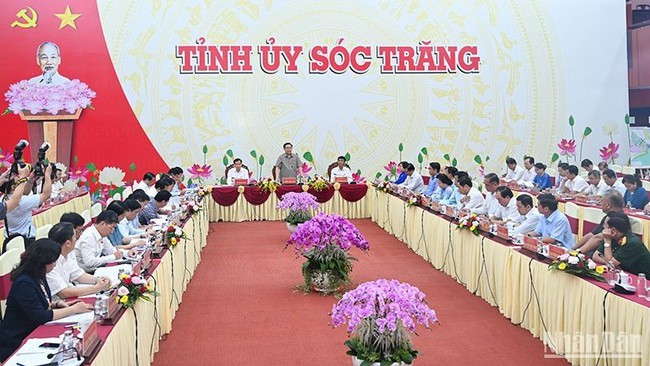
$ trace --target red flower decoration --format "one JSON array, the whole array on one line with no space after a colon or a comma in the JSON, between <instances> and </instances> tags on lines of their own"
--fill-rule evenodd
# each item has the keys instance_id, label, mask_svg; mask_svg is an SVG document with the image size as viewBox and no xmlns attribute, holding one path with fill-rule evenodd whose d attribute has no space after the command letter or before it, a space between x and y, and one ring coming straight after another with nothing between
<instances>
[{"instance_id":1,"label":"red flower decoration","mask_svg":"<svg viewBox=\"0 0 650 366\"><path fill-rule=\"evenodd\" d=\"M603 161L608 161L619 157L618 150L619 148L619 144L615 144L614 142L610 142L608 145L600 149L600 156Z\"/></svg>"},{"instance_id":2,"label":"red flower decoration","mask_svg":"<svg viewBox=\"0 0 650 366\"><path fill-rule=\"evenodd\" d=\"M565 156L571 155L575 155L576 145L575 140L571 139L570 140L564 139L562 139L560 143L557 145L560 150L560 155Z\"/></svg>"}]
</instances>

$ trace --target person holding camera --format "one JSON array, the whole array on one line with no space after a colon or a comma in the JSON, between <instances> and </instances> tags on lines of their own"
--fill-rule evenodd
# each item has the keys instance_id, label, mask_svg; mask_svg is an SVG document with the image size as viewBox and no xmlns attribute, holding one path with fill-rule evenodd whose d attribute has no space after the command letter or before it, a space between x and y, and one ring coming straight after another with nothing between
<instances>
[{"instance_id":1,"label":"person holding camera","mask_svg":"<svg viewBox=\"0 0 650 366\"><path fill-rule=\"evenodd\" d=\"M28 195L18 194L20 201L15 209L7 213L5 224L5 237L9 240L15 236L20 235L24 237L26 247L32 243L35 239L36 233L36 228L33 222L32 215L32 210L37 208L50 198L52 186L51 176L52 172L51 166L47 164L43 176L36 176L37 169L34 169L29 176L24 191L30 191L33 185L37 183L40 179L44 179L42 190L40 194ZM11 198L17 193L11 184L7 186L6 194ZM16 182L23 180L19 179Z\"/></svg>"},{"instance_id":2,"label":"person holding camera","mask_svg":"<svg viewBox=\"0 0 650 366\"><path fill-rule=\"evenodd\" d=\"M11 198L5 200L7 196L5 196L0 204L0 220L5 220L7 213L15 209L18 205L27 185L28 178L30 171L29 167L25 165L24 167L18 167L18 175L17 180L13 183L15 186L13 190L14 193ZM9 184L11 172L9 169L0 176L0 186L4 186L5 184Z\"/></svg>"}]
</instances>

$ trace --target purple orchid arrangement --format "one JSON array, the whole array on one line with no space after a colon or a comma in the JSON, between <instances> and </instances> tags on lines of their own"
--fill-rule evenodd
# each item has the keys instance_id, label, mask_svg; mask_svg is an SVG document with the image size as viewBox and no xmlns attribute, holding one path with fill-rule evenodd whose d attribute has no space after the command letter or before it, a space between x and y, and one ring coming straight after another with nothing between
<instances>
[{"instance_id":1,"label":"purple orchid arrangement","mask_svg":"<svg viewBox=\"0 0 650 366\"><path fill-rule=\"evenodd\" d=\"M299 226L287 242L287 246L293 245L298 253L303 254L313 249L322 250L329 245L334 245L346 252L353 247L356 247L364 252L369 250L369 243L354 225L348 220L338 215L320 213L310 220Z\"/></svg>"},{"instance_id":2,"label":"purple orchid arrangement","mask_svg":"<svg viewBox=\"0 0 650 366\"><path fill-rule=\"evenodd\" d=\"M318 209L320 205L312 194L305 192L295 193L297 192L289 192L282 196L282 200L278 203L277 208L287 210L289 211L287 217L283 220L291 225L297 225L311 220L310 209Z\"/></svg>"},{"instance_id":3,"label":"purple orchid arrangement","mask_svg":"<svg viewBox=\"0 0 650 366\"><path fill-rule=\"evenodd\" d=\"M418 352L412 348L409 332L415 333L416 322L430 330L430 324L439 322L434 310L429 307L422 292L412 285L394 280L380 279L375 281L362 283L356 289L346 292L331 311L332 327L338 327L348 322L347 332L353 336L344 343L351 349L347 353L366 363L402 363L411 364Z\"/></svg>"},{"instance_id":4,"label":"purple orchid arrangement","mask_svg":"<svg viewBox=\"0 0 650 366\"><path fill-rule=\"evenodd\" d=\"M89 88L87 84L75 79L60 85L53 85L53 86L31 83L25 80L19 82L11 85L5 96L8 106L4 113L12 112L17 114L23 111L28 111L33 114L41 112L46 112L54 115L64 111L71 114L75 112L78 108L92 108L91 103L92 99L96 96L95 92Z\"/></svg>"}]
</instances>

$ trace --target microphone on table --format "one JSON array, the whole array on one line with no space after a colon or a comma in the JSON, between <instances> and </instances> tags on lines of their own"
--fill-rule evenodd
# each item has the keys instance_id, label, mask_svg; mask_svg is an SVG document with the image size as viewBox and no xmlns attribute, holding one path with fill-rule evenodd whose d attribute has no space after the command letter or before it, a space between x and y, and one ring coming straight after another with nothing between
<instances>
[{"instance_id":1,"label":"microphone on table","mask_svg":"<svg viewBox=\"0 0 650 366\"><path fill-rule=\"evenodd\" d=\"M74 347L70 347L72 348L66 348L53 353L51 353L47 355L47 359L51 359L55 357L56 355L61 354L68 351L72 351L75 353L77 360L77 361L81 361L81 355L80 355L78 350Z\"/></svg>"}]
</instances>

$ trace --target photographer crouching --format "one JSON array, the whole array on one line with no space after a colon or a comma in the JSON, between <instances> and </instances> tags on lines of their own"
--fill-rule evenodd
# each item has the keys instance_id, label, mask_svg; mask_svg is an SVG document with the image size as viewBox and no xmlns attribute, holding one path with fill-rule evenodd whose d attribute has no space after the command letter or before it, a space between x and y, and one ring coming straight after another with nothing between
<instances>
[{"instance_id":1,"label":"photographer crouching","mask_svg":"<svg viewBox=\"0 0 650 366\"><path fill-rule=\"evenodd\" d=\"M33 168L24 162L22 155L23 150L28 144L25 140L21 140L16 146L14 152L14 163L5 178L6 182L0 185L0 190L4 195L4 199L7 203L7 212L4 218L5 228L5 239L2 249L4 253L6 244L13 238L20 235L24 237L26 247L35 241L36 229L32 219L32 210L37 208L50 198L52 187L51 175L53 170L50 165L45 163L45 153L50 146L44 143L39 150L38 161ZM41 191L37 194L27 195L40 180L44 180ZM9 210L10 204L15 205Z\"/></svg>"}]
</instances>

